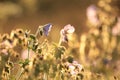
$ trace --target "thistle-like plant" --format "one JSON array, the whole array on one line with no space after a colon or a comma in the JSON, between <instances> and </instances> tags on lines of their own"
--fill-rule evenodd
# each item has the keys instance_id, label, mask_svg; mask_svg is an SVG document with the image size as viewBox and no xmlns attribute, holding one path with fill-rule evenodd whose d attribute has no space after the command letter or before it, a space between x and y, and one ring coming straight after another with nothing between
<instances>
[{"instance_id":1,"label":"thistle-like plant","mask_svg":"<svg viewBox=\"0 0 120 80\"><path fill-rule=\"evenodd\" d=\"M45 35L47 37L52 27L52 24L48 23L50 24L43 25L38 28L35 34L33 34L28 30L25 31L21 29L19 29L12 31L10 35L6 34L1 36L0 42L1 40L0 47L1 51L0 53L5 55L1 55L2 59L2 60L6 58L7 59L2 62L9 62L3 66L1 76L2 74L1 79L5 79L20 80L31 80L29 79L42 80L67 80L71 78L73 80L79 79L83 78L83 73L82 75L83 68L81 65L74 61L73 57L70 56L66 54L66 48L60 44L63 42L68 42L68 34L70 34L74 32L74 27L70 25L70 24L64 27L61 31L60 37L60 41L57 45L57 43L51 43L46 39L42 42L40 41L40 37ZM17 68L17 72L16 69L13 68Z\"/></svg>"}]
</instances>

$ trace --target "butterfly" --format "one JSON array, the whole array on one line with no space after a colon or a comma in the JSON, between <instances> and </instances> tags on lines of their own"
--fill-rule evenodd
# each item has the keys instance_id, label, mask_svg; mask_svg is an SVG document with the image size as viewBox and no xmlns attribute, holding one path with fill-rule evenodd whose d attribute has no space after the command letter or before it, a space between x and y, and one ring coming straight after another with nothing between
<instances>
[{"instance_id":1,"label":"butterfly","mask_svg":"<svg viewBox=\"0 0 120 80\"><path fill-rule=\"evenodd\" d=\"M43 26L43 32L45 36L48 36L49 32L51 31L52 25L53 24L49 23Z\"/></svg>"}]
</instances>

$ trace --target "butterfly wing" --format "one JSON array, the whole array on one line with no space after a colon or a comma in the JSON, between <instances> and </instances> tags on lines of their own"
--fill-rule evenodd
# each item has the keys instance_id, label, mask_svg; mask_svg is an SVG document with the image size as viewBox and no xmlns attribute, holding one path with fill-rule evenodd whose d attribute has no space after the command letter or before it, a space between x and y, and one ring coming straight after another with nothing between
<instances>
[{"instance_id":1,"label":"butterfly wing","mask_svg":"<svg viewBox=\"0 0 120 80\"><path fill-rule=\"evenodd\" d=\"M48 23L49 24L44 25L43 30L45 35L48 36L49 31L51 30L52 24Z\"/></svg>"}]
</instances>

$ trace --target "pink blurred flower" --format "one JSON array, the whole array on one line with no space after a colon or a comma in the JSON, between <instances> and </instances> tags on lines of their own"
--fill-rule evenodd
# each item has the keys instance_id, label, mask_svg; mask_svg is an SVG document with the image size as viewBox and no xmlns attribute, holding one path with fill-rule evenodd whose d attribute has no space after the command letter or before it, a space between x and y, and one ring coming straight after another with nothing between
<instances>
[{"instance_id":1,"label":"pink blurred flower","mask_svg":"<svg viewBox=\"0 0 120 80\"><path fill-rule=\"evenodd\" d=\"M4 40L4 41L0 43L0 46L4 48L0 50L2 51L1 52L6 55L8 55L8 50L11 48L13 48L13 44L8 41L9 40Z\"/></svg>"},{"instance_id":2,"label":"pink blurred flower","mask_svg":"<svg viewBox=\"0 0 120 80\"><path fill-rule=\"evenodd\" d=\"M4 49L0 51L2 52L2 53L6 55L8 55L8 50L6 49Z\"/></svg>"},{"instance_id":3,"label":"pink blurred flower","mask_svg":"<svg viewBox=\"0 0 120 80\"><path fill-rule=\"evenodd\" d=\"M27 49L23 51L22 50L21 57L23 59L27 59L28 57L28 50ZM31 60L34 56L34 53L31 49L29 52L29 57Z\"/></svg>"},{"instance_id":4,"label":"pink blurred flower","mask_svg":"<svg viewBox=\"0 0 120 80\"><path fill-rule=\"evenodd\" d=\"M7 47L8 48L13 48L13 44L11 43L7 40L3 41L1 44L0 42L1 47L2 45Z\"/></svg>"},{"instance_id":5,"label":"pink blurred flower","mask_svg":"<svg viewBox=\"0 0 120 80\"><path fill-rule=\"evenodd\" d=\"M83 66L78 63L77 61L73 61L73 65L77 66L81 72L82 68L83 70Z\"/></svg>"},{"instance_id":6,"label":"pink blurred flower","mask_svg":"<svg viewBox=\"0 0 120 80\"><path fill-rule=\"evenodd\" d=\"M69 24L65 26L60 32L61 34L61 38L62 42L68 42L68 39L67 34L70 34L74 32L75 30L75 28Z\"/></svg>"},{"instance_id":7,"label":"pink blurred flower","mask_svg":"<svg viewBox=\"0 0 120 80\"><path fill-rule=\"evenodd\" d=\"M70 71L71 76L72 75L77 75L81 70L82 72L83 66L76 61L71 62L73 63L68 63L68 67Z\"/></svg>"},{"instance_id":8,"label":"pink blurred flower","mask_svg":"<svg viewBox=\"0 0 120 80\"><path fill-rule=\"evenodd\" d=\"M74 70L75 68L75 66L71 64L70 63L69 68L70 70Z\"/></svg>"},{"instance_id":9,"label":"pink blurred flower","mask_svg":"<svg viewBox=\"0 0 120 80\"><path fill-rule=\"evenodd\" d=\"M97 13L98 9L95 5L92 5L88 7L87 10L87 17L90 22L91 23L95 25L98 25L100 23L98 17Z\"/></svg>"},{"instance_id":10,"label":"pink blurred flower","mask_svg":"<svg viewBox=\"0 0 120 80\"><path fill-rule=\"evenodd\" d=\"M118 17L118 20L116 24L112 29L112 34L115 35L120 35L120 17Z\"/></svg>"},{"instance_id":11,"label":"pink blurred flower","mask_svg":"<svg viewBox=\"0 0 120 80\"><path fill-rule=\"evenodd\" d=\"M67 25L63 28L63 29L66 34L69 33L67 34L72 33L75 31L75 28L69 24Z\"/></svg>"}]
</instances>

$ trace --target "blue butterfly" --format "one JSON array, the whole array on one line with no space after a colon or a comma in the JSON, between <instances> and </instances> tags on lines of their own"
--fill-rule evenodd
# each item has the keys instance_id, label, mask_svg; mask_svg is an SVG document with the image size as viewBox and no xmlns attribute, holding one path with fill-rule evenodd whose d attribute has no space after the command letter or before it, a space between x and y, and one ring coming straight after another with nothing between
<instances>
[{"instance_id":1,"label":"blue butterfly","mask_svg":"<svg viewBox=\"0 0 120 80\"><path fill-rule=\"evenodd\" d=\"M44 24L43 31L43 32L45 36L48 36L50 30L51 30L52 25L53 24L49 23L45 25Z\"/></svg>"}]
</instances>

